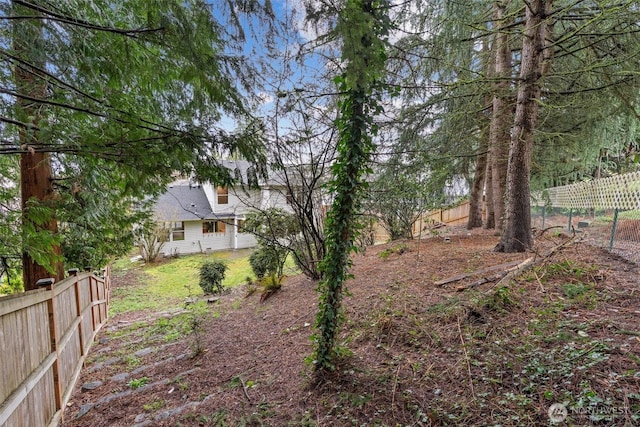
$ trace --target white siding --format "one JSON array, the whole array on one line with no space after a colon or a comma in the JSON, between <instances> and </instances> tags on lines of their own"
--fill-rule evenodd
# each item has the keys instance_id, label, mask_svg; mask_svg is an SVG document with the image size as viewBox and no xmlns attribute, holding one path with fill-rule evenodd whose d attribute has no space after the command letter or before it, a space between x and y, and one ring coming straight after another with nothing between
<instances>
[{"instance_id":1,"label":"white siding","mask_svg":"<svg viewBox=\"0 0 640 427\"><path fill-rule=\"evenodd\" d=\"M288 212L292 212L291 206L287 202L287 197L286 188L273 187L268 189L263 189L262 194L262 208L280 208Z\"/></svg>"},{"instance_id":2,"label":"white siding","mask_svg":"<svg viewBox=\"0 0 640 427\"><path fill-rule=\"evenodd\" d=\"M250 248L257 246L257 242L254 236L250 234L238 234L238 240L237 238L238 245L237 249L241 249Z\"/></svg>"},{"instance_id":3,"label":"white siding","mask_svg":"<svg viewBox=\"0 0 640 427\"><path fill-rule=\"evenodd\" d=\"M163 247L162 251L166 256L177 252L179 254L191 254L209 251L226 250L234 249L234 241L235 227L231 224L227 224L225 228L225 233L209 233L203 234L202 229L202 221L184 221L185 236L185 240L167 242ZM237 233L237 249L256 247L257 243L253 235L244 233Z\"/></svg>"},{"instance_id":4,"label":"white siding","mask_svg":"<svg viewBox=\"0 0 640 427\"><path fill-rule=\"evenodd\" d=\"M200 248L196 243L202 238L202 228L201 221L184 221L184 229L185 239L180 241L174 241L166 242L163 248L162 252L167 255L175 253L182 254L196 253L200 252Z\"/></svg>"}]
</instances>

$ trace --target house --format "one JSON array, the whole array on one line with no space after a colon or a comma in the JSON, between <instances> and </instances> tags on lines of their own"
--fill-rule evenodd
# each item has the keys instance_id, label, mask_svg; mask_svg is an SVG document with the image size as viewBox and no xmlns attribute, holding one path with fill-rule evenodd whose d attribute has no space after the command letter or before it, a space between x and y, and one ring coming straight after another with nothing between
<instances>
[{"instance_id":1,"label":"house","mask_svg":"<svg viewBox=\"0 0 640 427\"><path fill-rule=\"evenodd\" d=\"M258 243L253 235L242 231L247 214L253 210L277 207L289 210L286 187L274 172L269 172L270 177L265 180L259 177L252 165L246 161L224 161L223 165L228 168L239 183L232 187L216 186L210 183L197 183L187 179L177 180L169 185L166 192L160 196L155 205L156 221L160 222L168 233L168 237L162 251L166 255L177 253L182 254L196 253L220 250L231 250L254 247Z\"/></svg>"}]
</instances>

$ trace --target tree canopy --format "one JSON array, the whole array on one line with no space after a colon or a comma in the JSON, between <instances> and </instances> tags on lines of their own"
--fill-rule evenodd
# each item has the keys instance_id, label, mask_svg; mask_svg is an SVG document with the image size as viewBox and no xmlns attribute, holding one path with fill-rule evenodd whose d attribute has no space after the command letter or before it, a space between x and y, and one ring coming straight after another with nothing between
<instances>
[{"instance_id":1,"label":"tree canopy","mask_svg":"<svg viewBox=\"0 0 640 427\"><path fill-rule=\"evenodd\" d=\"M5 100L0 107L0 153L8 159L3 163L16 165L20 157L22 166L2 168L2 181L16 183L18 168L22 176L22 241L20 245L3 247L3 252L23 253L52 273L60 258L48 248L63 241L68 261L103 264L106 257L122 252L130 240L129 226L140 218L133 203L141 207L147 197L158 193L176 171L223 184L232 179L217 163L222 156L236 153L253 162L264 162L261 126L251 115L245 106L243 91L252 84L252 68L237 48L244 36L241 15L247 12L269 16L269 2L247 1L243 8L233 2L222 2L212 6L201 0L173 1L83 0L63 2L14 0L0 4L0 96ZM35 158L34 165L50 164L48 175L37 183L24 181L25 174L36 167L25 167L24 160ZM16 213L7 196L2 214L8 218ZM57 218L62 226L60 232L44 225L50 218ZM49 187L45 196L24 190L38 185ZM242 124L234 130L222 122ZM100 252L91 254L89 247Z\"/></svg>"}]
</instances>

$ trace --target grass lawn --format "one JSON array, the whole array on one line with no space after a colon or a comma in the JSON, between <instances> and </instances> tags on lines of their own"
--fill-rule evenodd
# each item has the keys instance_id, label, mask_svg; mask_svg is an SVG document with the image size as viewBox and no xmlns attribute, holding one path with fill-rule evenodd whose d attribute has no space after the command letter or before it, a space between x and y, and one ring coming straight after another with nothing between
<instances>
[{"instance_id":1,"label":"grass lawn","mask_svg":"<svg viewBox=\"0 0 640 427\"><path fill-rule=\"evenodd\" d=\"M199 273L201 265L206 261L217 260L224 260L228 266L225 279L223 283L225 287L234 287L247 282L247 277L254 278L249 263L249 256L253 250L241 250L239 251L224 251L207 254L200 254L183 256L148 265L138 262L131 262L129 258L123 258L116 261L112 266L112 274L117 285L112 288L112 298L110 306L110 315L133 311L146 310L166 310L178 307L183 303L187 297L202 295L202 290L199 286Z\"/></svg>"}]
</instances>

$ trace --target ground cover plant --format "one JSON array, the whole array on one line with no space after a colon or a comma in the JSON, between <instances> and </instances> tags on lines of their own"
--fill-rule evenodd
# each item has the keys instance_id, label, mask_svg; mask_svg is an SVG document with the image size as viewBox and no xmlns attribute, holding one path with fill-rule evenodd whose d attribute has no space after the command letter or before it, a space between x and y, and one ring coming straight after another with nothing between
<instances>
[{"instance_id":1,"label":"ground cover plant","mask_svg":"<svg viewBox=\"0 0 640 427\"><path fill-rule=\"evenodd\" d=\"M399 243L371 247L354 258L353 278L346 282L350 295L344 299L345 322L338 335L340 346L347 349L334 370L319 380L303 360L313 352L309 338L317 308L314 282L301 276L285 278L279 291L262 303L258 292L248 295L244 286L234 287L214 304L204 304L199 337L200 352L194 352L189 312L114 315L96 343L65 415L64 426L150 425L167 426L303 425L310 426L461 426L603 425L628 426L640 424L640 295L637 265L566 235L537 237L536 253L510 254L492 252L498 237L480 232L445 230L442 235L419 241L404 241L405 251L393 250ZM511 281L486 283L470 287L487 267L523 261L533 255L539 261ZM103 386L81 392L81 385L102 380ZM135 390L126 383L146 377L146 383ZM440 286L434 283L456 276L466 277ZM551 248L563 243L562 248L545 257ZM553 425L550 414L564 419ZM116 289L124 285L119 277L114 283ZM115 380L128 372L127 380Z\"/></svg>"}]
</instances>

